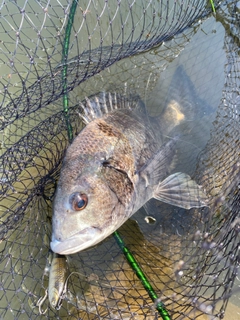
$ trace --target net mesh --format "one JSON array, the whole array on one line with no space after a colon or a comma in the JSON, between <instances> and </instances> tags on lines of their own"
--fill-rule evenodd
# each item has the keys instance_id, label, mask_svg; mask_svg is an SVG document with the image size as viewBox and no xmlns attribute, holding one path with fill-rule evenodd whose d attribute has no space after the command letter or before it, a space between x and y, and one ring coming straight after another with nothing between
<instances>
[{"instance_id":1,"label":"net mesh","mask_svg":"<svg viewBox=\"0 0 240 320\"><path fill-rule=\"evenodd\" d=\"M0 87L1 100L0 119L0 182L0 236L0 319L156 319L160 317L156 309L158 300L164 303L172 319L223 319L230 296L233 304L239 304L239 241L240 221L239 212L240 148L239 41L240 9L238 1L215 2L216 18L208 16L213 9L207 1L58 1L26 1L3 1L0 8L0 64L1 68ZM112 236L95 247L68 257L69 270L73 272L68 281L66 294L59 310L50 307L48 299L38 308L37 301L43 296L48 285L49 247L51 232L52 202L65 150L69 144L68 127L70 123L75 137L81 130L83 125L79 116L79 102L85 97L103 90L135 91L146 104L150 115L159 116L166 105L177 102L194 108L195 112L188 115L189 121L183 129L184 137L179 144L177 170L192 174L196 181L203 186L210 199L210 208L185 210L153 201L145 209L141 209L119 229L119 233L148 278L159 299L153 303ZM240 310L232 309L231 319L239 318ZM69 111L66 119L66 100Z\"/></svg>"}]
</instances>

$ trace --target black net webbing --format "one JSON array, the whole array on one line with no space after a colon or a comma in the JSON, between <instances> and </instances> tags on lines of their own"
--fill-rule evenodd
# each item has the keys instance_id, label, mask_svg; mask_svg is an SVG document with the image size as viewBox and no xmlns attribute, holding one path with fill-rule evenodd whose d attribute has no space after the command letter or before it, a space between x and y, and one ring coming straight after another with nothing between
<instances>
[{"instance_id":1,"label":"black net webbing","mask_svg":"<svg viewBox=\"0 0 240 320\"><path fill-rule=\"evenodd\" d=\"M211 1L172 1L168 0L82 1L32 1L4 1L0 5L0 188L0 319L162 319L156 308L162 302L172 319L221 319L225 316L232 320L240 318L239 300L240 230L240 185L240 52L239 45L240 7L238 1L215 1L216 14L212 15ZM185 112L186 122L178 127L182 134L177 149L176 170L188 173L203 187L210 199L210 208L185 210L154 201L142 208L120 228L119 233L151 284L157 296L154 304L122 252L112 235L97 246L68 257L69 271L74 272L68 280L66 292L59 310L50 307L48 297L39 308L38 301L43 297L48 286L51 232L52 202L64 154L69 144L69 127L75 137L83 127L79 113L79 101L101 91L117 91L122 94L137 93L145 103L149 114L159 119L162 128L167 132L173 118L160 118L166 108L180 107Z\"/></svg>"}]
</instances>

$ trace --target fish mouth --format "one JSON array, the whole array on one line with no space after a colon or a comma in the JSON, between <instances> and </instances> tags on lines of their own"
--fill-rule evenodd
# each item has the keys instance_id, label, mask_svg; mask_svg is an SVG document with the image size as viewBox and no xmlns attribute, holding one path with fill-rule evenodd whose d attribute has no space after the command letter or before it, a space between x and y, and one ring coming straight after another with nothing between
<instances>
[{"instance_id":1,"label":"fish mouth","mask_svg":"<svg viewBox=\"0 0 240 320\"><path fill-rule=\"evenodd\" d=\"M60 241L55 238L54 233L52 236L52 240L50 244L52 251L56 253L64 255L71 254L78 252L90 247L99 242L100 242L103 237L100 237L102 233L100 229L95 227L88 227L70 237L70 238L63 240L65 241Z\"/></svg>"}]
</instances>

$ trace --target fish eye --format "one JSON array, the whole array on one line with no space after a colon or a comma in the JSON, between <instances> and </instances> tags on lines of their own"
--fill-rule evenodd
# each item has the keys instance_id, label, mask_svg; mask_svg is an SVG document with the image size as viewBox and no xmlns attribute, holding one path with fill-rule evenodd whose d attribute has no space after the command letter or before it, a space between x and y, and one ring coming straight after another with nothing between
<instances>
[{"instance_id":1,"label":"fish eye","mask_svg":"<svg viewBox=\"0 0 240 320\"><path fill-rule=\"evenodd\" d=\"M74 211L80 211L84 209L87 205L88 201L87 195L82 193L77 192L72 194L69 201L71 206Z\"/></svg>"}]
</instances>

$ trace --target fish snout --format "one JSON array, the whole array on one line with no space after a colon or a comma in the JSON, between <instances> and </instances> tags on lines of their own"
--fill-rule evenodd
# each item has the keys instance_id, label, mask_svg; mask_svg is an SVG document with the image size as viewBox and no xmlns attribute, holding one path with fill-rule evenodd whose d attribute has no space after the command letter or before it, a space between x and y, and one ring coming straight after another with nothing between
<instances>
[{"instance_id":1,"label":"fish snout","mask_svg":"<svg viewBox=\"0 0 240 320\"><path fill-rule=\"evenodd\" d=\"M99 228L93 227L88 227L73 235L66 239L62 240L61 241L60 237L55 237L55 235L53 232L52 239L52 240L50 244L52 251L63 255L68 254L72 254L83 250L97 243L103 239L104 239L104 237L103 233Z\"/></svg>"}]
</instances>

